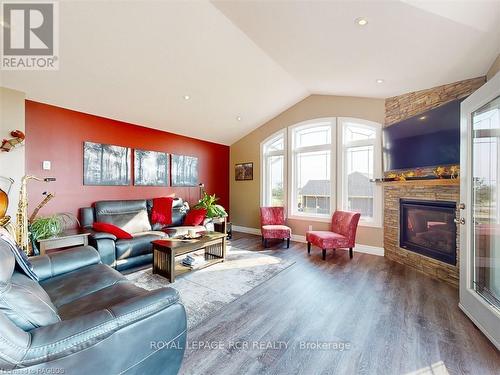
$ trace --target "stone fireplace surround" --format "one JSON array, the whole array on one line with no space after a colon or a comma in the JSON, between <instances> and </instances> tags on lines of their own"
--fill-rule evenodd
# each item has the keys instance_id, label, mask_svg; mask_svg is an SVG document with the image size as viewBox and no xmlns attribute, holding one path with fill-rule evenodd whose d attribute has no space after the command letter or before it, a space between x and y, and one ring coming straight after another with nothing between
<instances>
[{"instance_id":1,"label":"stone fireplace surround","mask_svg":"<svg viewBox=\"0 0 500 375\"><path fill-rule=\"evenodd\" d=\"M461 228L457 228L457 265L451 265L438 261L399 247L399 198L430 200L441 200L459 202L459 180L421 180L419 181L391 182L383 183L385 200L384 207L384 241L385 255L389 259L415 268L425 274L453 285L458 286L459 272L459 242L458 235ZM452 100L463 98L471 94L486 82L486 76L469 79L415 92L408 93L385 99L385 116L384 127L388 126L442 105ZM430 166L427 170L432 171Z\"/></svg>"},{"instance_id":2,"label":"stone fireplace surround","mask_svg":"<svg viewBox=\"0 0 500 375\"><path fill-rule=\"evenodd\" d=\"M460 228L457 228L457 261L456 265L451 265L404 249L399 246L400 198L435 201L436 200L456 202L458 207L460 190L458 180L416 180L418 181L387 182L383 183L384 187L384 240L385 256L389 259L412 267L430 276L458 287L459 273L459 232ZM457 207L456 218L460 217Z\"/></svg>"}]
</instances>

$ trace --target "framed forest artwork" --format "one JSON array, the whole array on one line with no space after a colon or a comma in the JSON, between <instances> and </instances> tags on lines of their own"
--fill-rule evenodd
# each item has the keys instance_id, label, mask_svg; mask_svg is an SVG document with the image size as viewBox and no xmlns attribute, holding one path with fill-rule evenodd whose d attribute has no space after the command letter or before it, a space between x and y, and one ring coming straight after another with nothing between
<instances>
[{"instance_id":1,"label":"framed forest artwork","mask_svg":"<svg viewBox=\"0 0 500 375\"><path fill-rule=\"evenodd\" d=\"M83 175L84 185L126 186L130 184L131 164L131 149L126 147L90 142L84 142L84 156Z\"/></svg>"},{"instance_id":2,"label":"framed forest artwork","mask_svg":"<svg viewBox=\"0 0 500 375\"><path fill-rule=\"evenodd\" d=\"M172 155L172 166L171 170L172 176L172 186L182 187L197 186L199 181L198 172L198 158L193 156L177 155Z\"/></svg>"},{"instance_id":3,"label":"framed forest artwork","mask_svg":"<svg viewBox=\"0 0 500 375\"><path fill-rule=\"evenodd\" d=\"M134 185L139 186L168 186L169 176L169 155L163 152L140 150L136 149L134 152Z\"/></svg>"}]
</instances>

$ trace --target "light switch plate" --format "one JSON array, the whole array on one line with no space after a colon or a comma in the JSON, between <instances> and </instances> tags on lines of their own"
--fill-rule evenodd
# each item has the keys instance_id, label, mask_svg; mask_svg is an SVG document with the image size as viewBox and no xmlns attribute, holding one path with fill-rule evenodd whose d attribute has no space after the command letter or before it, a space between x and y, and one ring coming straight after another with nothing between
<instances>
[{"instance_id":1,"label":"light switch plate","mask_svg":"<svg viewBox=\"0 0 500 375\"><path fill-rule=\"evenodd\" d=\"M49 161L43 161L42 166L43 170L51 170L51 162Z\"/></svg>"},{"instance_id":2,"label":"light switch plate","mask_svg":"<svg viewBox=\"0 0 500 375\"><path fill-rule=\"evenodd\" d=\"M312 227L313 229L312 225L309 225L309 231L312 231Z\"/></svg>"}]
</instances>

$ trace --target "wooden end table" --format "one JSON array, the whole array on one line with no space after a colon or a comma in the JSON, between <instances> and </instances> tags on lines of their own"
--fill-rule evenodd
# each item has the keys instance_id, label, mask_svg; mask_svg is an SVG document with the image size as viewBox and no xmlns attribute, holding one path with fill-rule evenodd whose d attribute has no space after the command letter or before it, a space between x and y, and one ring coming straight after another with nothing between
<instances>
[{"instance_id":1,"label":"wooden end table","mask_svg":"<svg viewBox=\"0 0 500 375\"><path fill-rule=\"evenodd\" d=\"M201 269L220 262L224 261L226 254L226 234L215 232L204 232L202 237L197 239L187 240L179 238L173 238L169 239L152 241L153 247L153 274L158 274L167 278L171 283L175 282L175 277L179 275L183 274L192 270L191 268L175 262L175 257L187 254L204 249L205 263L196 269Z\"/></svg>"},{"instance_id":2,"label":"wooden end table","mask_svg":"<svg viewBox=\"0 0 500 375\"><path fill-rule=\"evenodd\" d=\"M74 246L84 246L88 245L88 239L89 233L84 230L78 229L72 229L70 230L66 230L62 232L56 236L50 238L39 240L39 245L40 255L45 255L48 249L49 250L64 248Z\"/></svg>"},{"instance_id":3,"label":"wooden end table","mask_svg":"<svg viewBox=\"0 0 500 375\"><path fill-rule=\"evenodd\" d=\"M227 218L225 217L215 217L217 218L213 218L212 221L214 225L214 231L227 234Z\"/></svg>"}]
</instances>

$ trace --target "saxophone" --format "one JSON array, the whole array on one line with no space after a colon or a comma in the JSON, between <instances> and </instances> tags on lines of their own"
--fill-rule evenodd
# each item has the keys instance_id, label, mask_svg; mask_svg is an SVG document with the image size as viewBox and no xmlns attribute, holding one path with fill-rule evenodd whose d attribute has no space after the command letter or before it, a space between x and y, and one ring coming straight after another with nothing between
<instances>
[{"instance_id":1,"label":"saxophone","mask_svg":"<svg viewBox=\"0 0 500 375\"><path fill-rule=\"evenodd\" d=\"M31 253L29 244L30 244L29 238L28 221L28 207L27 184L28 180L45 181L43 182L55 181L55 178L39 178L35 176L29 175L25 175L21 180L21 186L19 195L19 199L18 208L16 216L16 241L19 247L28 255Z\"/></svg>"}]
</instances>

